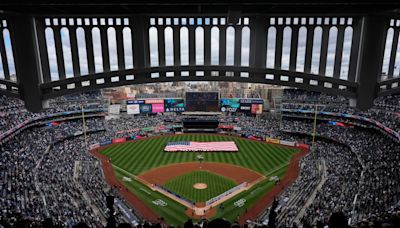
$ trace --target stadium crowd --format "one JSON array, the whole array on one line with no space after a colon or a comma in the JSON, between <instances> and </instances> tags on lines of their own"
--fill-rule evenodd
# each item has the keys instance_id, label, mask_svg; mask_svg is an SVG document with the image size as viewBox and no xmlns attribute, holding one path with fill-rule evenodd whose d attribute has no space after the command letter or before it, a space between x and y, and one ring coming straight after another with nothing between
<instances>
[{"instance_id":1,"label":"stadium crowd","mask_svg":"<svg viewBox=\"0 0 400 228\"><path fill-rule=\"evenodd\" d=\"M400 158L400 145L385 136L376 132L361 129L353 127L348 128L329 125L327 124L317 124L317 134L330 140L329 145L320 141L316 142L312 155L317 157L317 161L323 159L327 166L327 177L321 188L317 192L317 196L312 200L312 204L306 208L304 215L301 219L304 224L312 224L319 222L326 223L330 214L336 211L340 211L344 212L352 219L351 222L355 224L361 222L367 218L373 218L383 212L399 210L400 202L400 191L399 184L400 171L396 168ZM313 126L311 121L284 120L282 124L286 132L293 132L306 134L310 135L313 130ZM314 174L307 169L302 169L302 172L309 171L306 177ZM285 217L289 222L293 222L295 218ZM302 182L302 177L296 180L308 185L308 181ZM311 197L308 192L301 194L305 197ZM302 165L302 167L310 167L310 165ZM298 211L301 208L295 207ZM304 160L304 164L309 160Z\"/></svg>"},{"instance_id":2,"label":"stadium crowd","mask_svg":"<svg viewBox=\"0 0 400 228\"><path fill-rule=\"evenodd\" d=\"M22 101L18 99L8 97L4 95L0 95L0 135L5 132L16 126L32 119L36 117L44 117L50 114L63 112L70 111L77 111L81 110L81 105L86 109L102 108L101 93L97 91L98 92L90 92L82 94L74 95L70 95L49 100L49 107L45 109L39 113L33 113L26 110Z\"/></svg>"},{"instance_id":3,"label":"stadium crowd","mask_svg":"<svg viewBox=\"0 0 400 228\"><path fill-rule=\"evenodd\" d=\"M377 131L353 127L340 127L318 122L316 130L318 136L311 153L302 159L300 176L278 199L277 216L276 227L311 227L316 224L318 228L328 225L333 228L339 219L332 221L331 215L341 218L348 217L352 226L359 227L399 227L400 187L400 172L397 166L400 162L400 145ZM0 149L0 225L5 227L36 226L48 223L61 227L83 226L101 227L105 224L107 217L106 195L110 194L117 195L113 188L105 183L98 161L87 153L85 141L82 135L82 119L63 121L53 126L43 124L29 128L13 136L12 140L2 143ZM226 117L217 117L221 122L234 125L240 134L257 136L261 138L270 137L313 144L310 136L313 131L313 122L307 120L281 119L274 117L258 118L242 116ZM88 145L116 137L126 137L134 134L127 130L163 125L174 125L184 117L179 115L165 116L161 115L132 117L123 115L115 119L106 119L102 117L86 118L87 141ZM87 107L102 108L98 93L58 99L50 101L50 108L39 114L30 113L23 109L21 101L1 96L0 118L1 133L6 131L31 118L50 113L74 110L79 110L81 102ZM314 102L325 102L325 110L349 113L353 109L339 104L348 102L340 97L298 91L294 92L285 92L285 98L293 102L283 102L283 108L305 108L312 110ZM398 129L400 121L391 115L385 116L375 110L399 112L399 96L393 96L386 99L382 98L377 100L373 109L367 112L352 111L357 114L380 120L389 126ZM213 221L202 220L198 222L188 221L182 227L238 227L238 223L231 223L221 219ZM272 210L267 211L256 221L248 221L244 227L265 227ZM137 227L168 227L161 218L159 221L142 221ZM118 214L118 223L128 225L123 215ZM141 221L140 215L133 211L136 220Z\"/></svg>"},{"instance_id":4,"label":"stadium crowd","mask_svg":"<svg viewBox=\"0 0 400 228\"><path fill-rule=\"evenodd\" d=\"M400 133L400 95L391 95L377 98L374 102L374 106L367 111L361 111L349 106L349 100L341 96L337 96L295 89L285 89L282 101L282 108L287 109L298 109L311 111L315 112L316 107L318 111L331 112L356 115L366 117L380 122L384 125Z\"/></svg>"}]
</instances>

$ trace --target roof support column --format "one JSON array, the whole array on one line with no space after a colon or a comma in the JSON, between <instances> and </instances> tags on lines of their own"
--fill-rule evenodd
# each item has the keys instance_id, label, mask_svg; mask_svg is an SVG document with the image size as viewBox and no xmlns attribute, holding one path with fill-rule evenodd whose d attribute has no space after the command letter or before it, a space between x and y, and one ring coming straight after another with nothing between
<instances>
[{"instance_id":1,"label":"roof support column","mask_svg":"<svg viewBox=\"0 0 400 228\"><path fill-rule=\"evenodd\" d=\"M250 67L259 68L265 68L266 61L267 41L267 33L268 21L267 17L261 16L255 16L254 19L253 23L251 23L250 40L251 40L250 45L250 59L249 63Z\"/></svg>"},{"instance_id":2,"label":"roof support column","mask_svg":"<svg viewBox=\"0 0 400 228\"><path fill-rule=\"evenodd\" d=\"M144 16L135 16L131 18L131 25L132 25L131 29L133 44L133 52L134 68L138 69L142 69L150 66L150 61L149 38L149 19ZM143 73L139 73L134 77L138 76L144 78L147 76Z\"/></svg>"},{"instance_id":3,"label":"roof support column","mask_svg":"<svg viewBox=\"0 0 400 228\"><path fill-rule=\"evenodd\" d=\"M39 112L43 108L42 97L40 86L43 80L42 77L42 73L40 65L40 58L36 29L36 22L34 17L25 15L21 15L19 16L14 16L9 19L11 37L13 45L16 72L18 76L19 90L22 99L24 100L26 109L32 112Z\"/></svg>"},{"instance_id":4,"label":"roof support column","mask_svg":"<svg viewBox=\"0 0 400 228\"><path fill-rule=\"evenodd\" d=\"M385 41L385 31L388 25L387 20L383 16L373 15L368 15L363 18L361 33L361 39L359 61L358 60L359 68L359 73L357 76L357 81L359 84L357 94L357 107L361 110L365 110L369 108L373 105L373 101L376 97L378 89L378 78L380 78L381 73L384 49Z\"/></svg>"},{"instance_id":5,"label":"roof support column","mask_svg":"<svg viewBox=\"0 0 400 228\"><path fill-rule=\"evenodd\" d=\"M267 36L267 30L269 23L268 17L263 16L256 16L250 20L250 47L249 66L253 68L261 69L266 68L266 63L267 41L268 37ZM250 73L250 77L257 78L261 78L265 79L264 73L254 72L255 73Z\"/></svg>"}]
</instances>

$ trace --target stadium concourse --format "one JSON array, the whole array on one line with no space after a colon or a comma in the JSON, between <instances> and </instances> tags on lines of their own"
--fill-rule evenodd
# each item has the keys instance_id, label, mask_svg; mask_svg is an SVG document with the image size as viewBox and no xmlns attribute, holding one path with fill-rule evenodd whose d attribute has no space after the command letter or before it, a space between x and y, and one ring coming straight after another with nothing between
<instances>
[{"instance_id":1,"label":"stadium concourse","mask_svg":"<svg viewBox=\"0 0 400 228\"><path fill-rule=\"evenodd\" d=\"M105 183L99 162L88 153L82 133L82 120L79 113L81 104L88 110L102 109L103 105L100 93L95 92L59 98L50 102L50 108L36 115L25 110L21 101L5 97L0 97L0 134L8 136L0 138L0 225L4 227L103 227L106 223L108 213L105 197L112 194L116 197L117 223L122 227L168 227L162 217L154 221L145 221L135 209L126 210L129 206L113 187ZM240 224L246 227L323 227L346 227L348 222L351 227L400 227L400 151L399 141L390 134L376 129L372 125L362 124L351 118L323 116L316 123L316 139L312 152L301 160L299 177L278 196L273 206L265 205L266 210L255 220ZM231 133L244 136L249 135L264 139L268 137L311 144L314 121L308 116L306 111L315 112L315 104L321 104L324 111L361 116L378 121L395 132L399 131L400 96L390 96L377 99L373 108L368 111L361 112L342 104L348 102L343 98L291 89L285 90L282 105L282 118L265 114L258 118L243 116L229 116L223 115L214 117L222 123L237 126L239 130ZM87 145L93 144L115 137L126 137L136 134L144 137L163 133L140 131L133 133L126 130L179 123L183 117L179 115L121 116L115 119L106 119L103 112L92 111L86 117ZM189 221L182 225L186 227L238 227L239 223L216 219L212 221L202 220L198 222ZM331 124L341 119L344 126ZM283 112L283 110L301 110L301 112Z\"/></svg>"}]
</instances>

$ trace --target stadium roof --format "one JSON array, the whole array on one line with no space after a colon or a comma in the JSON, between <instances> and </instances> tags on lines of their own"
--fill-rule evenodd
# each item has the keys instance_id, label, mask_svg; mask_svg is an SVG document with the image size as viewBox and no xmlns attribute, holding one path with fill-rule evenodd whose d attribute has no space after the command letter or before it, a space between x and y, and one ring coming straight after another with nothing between
<instances>
[{"instance_id":1,"label":"stadium roof","mask_svg":"<svg viewBox=\"0 0 400 228\"><path fill-rule=\"evenodd\" d=\"M182 13L187 14L222 14L226 13L230 10L239 11L246 14L256 14L260 13L277 14L306 13L333 14L355 14L369 12L374 12L391 13L400 15L400 1L386 0L379 1L365 0L262 0L233 1L219 0L171 0L167 1L163 0L137 0L133 1L127 0L78 0L59 0L55 1L49 0L37 0L33 1L19 0L4 0L0 2L0 8L3 12L10 13L25 13L34 15L47 14L55 14L59 15L64 14L105 14L109 15L114 14L163 14L161 15Z\"/></svg>"},{"instance_id":2,"label":"stadium roof","mask_svg":"<svg viewBox=\"0 0 400 228\"><path fill-rule=\"evenodd\" d=\"M43 106L43 102L51 98L68 94L124 85L177 81L231 81L282 85L346 96L353 100L352 104L361 109L369 108L376 97L400 92L397 61L398 39L400 32L400 1L386 0L249 0L243 1L207 0L203 1L185 0L140 0L136 1L120 0L60 0L56 1L46 0L27 1L23 0L1 0L0 5L0 51L5 78L0 78L0 93L23 99L29 111L39 111ZM299 62L300 50L305 61Z\"/></svg>"}]
</instances>

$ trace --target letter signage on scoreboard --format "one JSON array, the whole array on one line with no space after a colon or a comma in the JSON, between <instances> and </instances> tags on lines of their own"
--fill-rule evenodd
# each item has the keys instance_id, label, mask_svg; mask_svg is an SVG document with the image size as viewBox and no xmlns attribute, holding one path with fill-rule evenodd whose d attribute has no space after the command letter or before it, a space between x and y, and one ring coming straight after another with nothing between
<instances>
[{"instance_id":1,"label":"letter signage on scoreboard","mask_svg":"<svg viewBox=\"0 0 400 228\"><path fill-rule=\"evenodd\" d=\"M240 103L243 104L251 104L252 102L252 100L250 99L240 99Z\"/></svg>"},{"instance_id":2,"label":"letter signage on scoreboard","mask_svg":"<svg viewBox=\"0 0 400 228\"><path fill-rule=\"evenodd\" d=\"M252 99L248 98L250 99L240 99L240 104L264 104L264 100L262 99Z\"/></svg>"},{"instance_id":3,"label":"letter signage on scoreboard","mask_svg":"<svg viewBox=\"0 0 400 228\"><path fill-rule=\"evenodd\" d=\"M127 100L127 104L143 104L146 102L143 100Z\"/></svg>"},{"instance_id":4,"label":"letter signage on scoreboard","mask_svg":"<svg viewBox=\"0 0 400 228\"><path fill-rule=\"evenodd\" d=\"M164 99L149 99L145 100L145 103L148 104L164 104Z\"/></svg>"}]
</instances>

